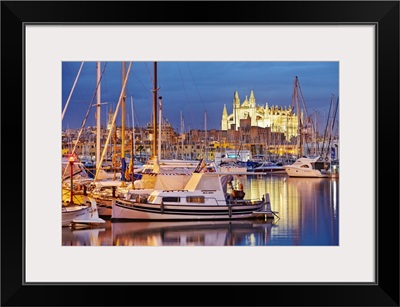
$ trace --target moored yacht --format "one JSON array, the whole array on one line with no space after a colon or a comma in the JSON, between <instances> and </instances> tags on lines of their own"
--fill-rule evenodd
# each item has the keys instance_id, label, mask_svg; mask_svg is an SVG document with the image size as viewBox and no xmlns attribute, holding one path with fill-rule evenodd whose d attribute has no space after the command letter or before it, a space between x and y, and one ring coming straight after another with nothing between
<instances>
[{"instance_id":1,"label":"moored yacht","mask_svg":"<svg viewBox=\"0 0 400 307\"><path fill-rule=\"evenodd\" d=\"M172 189L159 189L155 188L150 194L148 198L122 199L116 199L113 207L112 216L112 220L206 220L229 219L239 219L254 218L258 216L262 213L264 217L273 218L274 214L270 209L269 198L269 194L260 199L244 199L245 193L241 191L234 190L231 194L227 193L227 187L229 182L233 179L232 175L222 175L218 173L207 172L205 173L192 173L186 183L181 182L181 187L176 187ZM169 183L174 180L170 177ZM179 175L177 179L182 181Z\"/></svg>"},{"instance_id":2,"label":"moored yacht","mask_svg":"<svg viewBox=\"0 0 400 307\"><path fill-rule=\"evenodd\" d=\"M331 173L329 169L331 163L323 161L319 156L312 158L304 156L299 158L292 164L283 166L288 176L293 177L307 177L320 178L331 177Z\"/></svg>"},{"instance_id":3,"label":"moored yacht","mask_svg":"<svg viewBox=\"0 0 400 307\"><path fill-rule=\"evenodd\" d=\"M274 173L272 174L286 174L286 171L282 164L276 163L269 161L265 161L253 169L253 172Z\"/></svg>"}]
</instances>

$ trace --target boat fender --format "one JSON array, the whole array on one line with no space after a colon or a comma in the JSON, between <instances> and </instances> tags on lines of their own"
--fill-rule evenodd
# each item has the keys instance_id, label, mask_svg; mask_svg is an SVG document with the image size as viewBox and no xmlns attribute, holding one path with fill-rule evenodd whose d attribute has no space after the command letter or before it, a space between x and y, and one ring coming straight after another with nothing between
<instances>
[{"instance_id":1,"label":"boat fender","mask_svg":"<svg viewBox=\"0 0 400 307\"><path fill-rule=\"evenodd\" d=\"M232 207L229 203L228 208L229 212L229 216L231 219L232 215Z\"/></svg>"},{"instance_id":2,"label":"boat fender","mask_svg":"<svg viewBox=\"0 0 400 307\"><path fill-rule=\"evenodd\" d=\"M160 206L161 214L164 214L164 204L162 200Z\"/></svg>"}]
</instances>

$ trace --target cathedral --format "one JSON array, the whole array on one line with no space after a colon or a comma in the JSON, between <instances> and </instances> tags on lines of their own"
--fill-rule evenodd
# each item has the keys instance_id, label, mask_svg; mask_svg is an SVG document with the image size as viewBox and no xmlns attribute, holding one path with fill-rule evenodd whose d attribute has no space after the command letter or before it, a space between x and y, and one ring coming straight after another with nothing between
<instances>
[{"instance_id":1,"label":"cathedral","mask_svg":"<svg viewBox=\"0 0 400 307\"><path fill-rule=\"evenodd\" d=\"M235 90L233 101L233 114L228 115L226 104L224 104L221 123L221 130L225 130L233 129L238 130L241 125L241 120L245 119L250 121L252 127L256 126L258 127L265 128L270 127L272 132L283 132L287 140L290 140L292 137L297 136L298 118L296 114L292 112L293 108L292 107L284 108L276 106L269 107L267 102L265 106L256 105L256 100L252 89L249 99L246 94L245 100L241 103L238 92Z\"/></svg>"}]
</instances>

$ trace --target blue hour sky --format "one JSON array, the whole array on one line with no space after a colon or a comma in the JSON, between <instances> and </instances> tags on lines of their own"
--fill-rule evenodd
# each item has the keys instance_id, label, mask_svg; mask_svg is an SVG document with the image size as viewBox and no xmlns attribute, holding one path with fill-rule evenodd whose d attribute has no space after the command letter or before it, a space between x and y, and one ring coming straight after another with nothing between
<instances>
[{"instance_id":1,"label":"blue hour sky","mask_svg":"<svg viewBox=\"0 0 400 307\"><path fill-rule=\"evenodd\" d=\"M295 76L299 81L302 95L308 114L315 114L320 128L325 127L333 94L335 104L339 96L339 62L197 62L161 62L157 63L157 76L158 96L162 96L162 115L177 132L181 132L181 114L186 132L188 128L195 129L220 129L222 111L225 103L229 115L233 112L232 107L234 92L238 91L241 104L253 89L257 105L265 106L266 102L270 106L288 107L292 105L292 98ZM88 114L85 126L94 126L96 122L95 116L96 108L89 105L97 103L97 98L93 98L96 91L96 62L84 62L82 69L73 92L72 88L82 62L62 62L62 112L70 95L71 97L62 120L62 128L80 128L85 117ZM154 62L132 62L126 89L126 123L129 128L132 124L132 105L135 126L144 126L151 121L153 101ZM107 114L111 108L115 111L122 88L122 62L101 62L101 69L104 73L101 80L101 121L105 126ZM117 118L117 125L121 124L120 114ZM300 108L304 107L300 96L299 97ZM129 62L125 62L127 72L129 67Z\"/></svg>"}]
</instances>

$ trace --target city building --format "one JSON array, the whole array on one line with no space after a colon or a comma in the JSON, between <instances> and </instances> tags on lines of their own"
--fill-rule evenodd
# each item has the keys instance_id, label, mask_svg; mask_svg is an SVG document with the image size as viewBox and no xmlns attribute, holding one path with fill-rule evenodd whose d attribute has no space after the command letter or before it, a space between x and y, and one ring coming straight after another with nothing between
<instances>
[{"instance_id":1,"label":"city building","mask_svg":"<svg viewBox=\"0 0 400 307\"><path fill-rule=\"evenodd\" d=\"M245 128L255 127L266 128L270 128L272 133L276 132L284 134L286 140L290 140L298 135L298 117L293 111L292 106L284 107L273 106L269 107L267 102L264 106L257 105L253 90L251 90L249 99L246 94L245 100L241 103L238 91L234 91L233 105L233 111L229 115L225 103L223 109L221 123L221 130L225 131L233 129L237 131L242 127Z\"/></svg>"}]
</instances>

